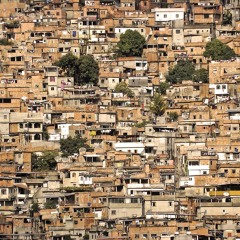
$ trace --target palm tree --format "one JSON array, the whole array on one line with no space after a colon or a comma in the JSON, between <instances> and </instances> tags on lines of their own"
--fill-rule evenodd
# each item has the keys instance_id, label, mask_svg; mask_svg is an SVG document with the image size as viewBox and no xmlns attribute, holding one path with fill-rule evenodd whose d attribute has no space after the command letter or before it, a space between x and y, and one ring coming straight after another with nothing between
<instances>
[{"instance_id":1,"label":"palm tree","mask_svg":"<svg viewBox=\"0 0 240 240\"><path fill-rule=\"evenodd\" d=\"M153 99L150 105L150 110L155 116L156 119L158 115L159 116L163 115L167 106L164 100L160 94L159 93L155 93L153 97Z\"/></svg>"}]
</instances>

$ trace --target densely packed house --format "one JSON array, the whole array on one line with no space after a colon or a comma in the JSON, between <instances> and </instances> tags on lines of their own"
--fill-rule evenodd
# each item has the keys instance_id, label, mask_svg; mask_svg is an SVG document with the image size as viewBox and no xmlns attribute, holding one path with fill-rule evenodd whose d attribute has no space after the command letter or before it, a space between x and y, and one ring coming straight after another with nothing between
<instances>
[{"instance_id":1,"label":"densely packed house","mask_svg":"<svg viewBox=\"0 0 240 240\"><path fill-rule=\"evenodd\" d=\"M239 104L240 90L240 42L240 0L44 0L0 0L0 239L93 240L130 239L186 240L240 239L240 108ZM75 82L75 76L68 74L55 62L70 53L77 58L91 54L99 66L98 82L81 85ZM118 56L115 51L121 38L128 30L137 31L145 40L141 56ZM188 60L193 64L196 70L204 69L208 80L196 79L196 73L185 79L168 81L168 74L179 62ZM236 54L234 58L217 60L205 55L206 45L215 39L231 48ZM152 110L155 103L155 109L162 104L164 109L158 114ZM155 97L160 90L161 97L158 103ZM121 84L125 90L116 91Z\"/></svg>"}]
</instances>

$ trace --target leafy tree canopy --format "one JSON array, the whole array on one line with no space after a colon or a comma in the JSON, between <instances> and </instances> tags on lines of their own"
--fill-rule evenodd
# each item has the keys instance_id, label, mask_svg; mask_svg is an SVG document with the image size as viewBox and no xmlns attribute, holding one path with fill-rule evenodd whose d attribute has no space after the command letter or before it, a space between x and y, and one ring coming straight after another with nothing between
<instances>
[{"instance_id":1,"label":"leafy tree canopy","mask_svg":"<svg viewBox=\"0 0 240 240\"><path fill-rule=\"evenodd\" d=\"M154 116L159 116L163 115L167 106L163 98L160 93L155 93L153 97L153 99L150 106L150 111L156 115Z\"/></svg>"},{"instance_id":2,"label":"leafy tree canopy","mask_svg":"<svg viewBox=\"0 0 240 240\"><path fill-rule=\"evenodd\" d=\"M213 60L228 60L236 56L236 55L233 49L232 49L227 45L223 43L217 39L213 39L212 41L207 43L206 46L204 54L203 52L204 57L207 57L212 59Z\"/></svg>"},{"instance_id":3,"label":"leafy tree canopy","mask_svg":"<svg viewBox=\"0 0 240 240\"><path fill-rule=\"evenodd\" d=\"M94 59L92 55L81 55L77 62L77 75L76 84L79 85L83 85L87 83L96 84L98 83L99 69L98 64Z\"/></svg>"},{"instance_id":4,"label":"leafy tree canopy","mask_svg":"<svg viewBox=\"0 0 240 240\"><path fill-rule=\"evenodd\" d=\"M131 98L134 97L134 93L128 86L125 82L121 82L117 84L114 90L116 92L125 94L129 97Z\"/></svg>"},{"instance_id":5,"label":"leafy tree canopy","mask_svg":"<svg viewBox=\"0 0 240 240\"><path fill-rule=\"evenodd\" d=\"M54 170L56 167L57 163L55 159L58 155L57 151L44 151L41 156L36 155L38 154L33 153L32 156L31 163L32 161L32 170L35 171L45 171Z\"/></svg>"},{"instance_id":6,"label":"leafy tree canopy","mask_svg":"<svg viewBox=\"0 0 240 240\"><path fill-rule=\"evenodd\" d=\"M173 84L180 83L183 81L181 80L191 80L193 75L195 71L195 67L193 63L191 61L187 60L181 60L177 62L177 63L174 67L170 69L168 74L166 77L167 82L169 82Z\"/></svg>"},{"instance_id":7,"label":"leafy tree canopy","mask_svg":"<svg viewBox=\"0 0 240 240\"><path fill-rule=\"evenodd\" d=\"M13 43L8 40L9 39L3 38L1 39L0 40L0 45L13 45Z\"/></svg>"},{"instance_id":8,"label":"leafy tree canopy","mask_svg":"<svg viewBox=\"0 0 240 240\"><path fill-rule=\"evenodd\" d=\"M170 112L169 115L169 120L175 122L173 121L177 121L178 117L179 116L177 112Z\"/></svg>"},{"instance_id":9,"label":"leafy tree canopy","mask_svg":"<svg viewBox=\"0 0 240 240\"><path fill-rule=\"evenodd\" d=\"M228 10L224 12L223 15L223 19L222 24L225 25L231 25L232 23L232 12L231 14L230 10Z\"/></svg>"},{"instance_id":10,"label":"leafy tree canopy","mask_svg":"<svg viewBox=\"0 0 240 240\"><path fill-rule=\"evenodd\" d=\"M60 61L55 62L54 65L58 66L65 71L67 76L74 77L74 81L75 85L82 85L91 83L92 84L97 84L98 81L99 71L98 63L95 60L92 55L83 55L79 58L72 54L73 53L68 53L58 60Z\"/></svg>"},{"instance_id":11,"label":"leafy tree canopy","mask_svg":"<svg viewBox=\"0 0 240 240\"><path fill-rule=\"evenodd\" d=\"M134 30L134 31L129 29L123 34L121 34L120 39L120 40L117 45L117 49L116 51L118 56L121 57L138 56L138 57L142 55L143 49L145 43L145 39L138 31Z\"/></svg>"},{"instance_id":12,"label":"leafy tree canopy","mask_svg":"<svg viewBox=\"0 0 240 240\"><path fill-rule=\"evenodd\" d=\"M166 82L161 82L159 86L157 91L162 95L165 95L166 93L167 88L168 90L169 84Z\"/></svg>"},{"instance_id":13,"label":"leafy tree canopy","mask_svg":"<svg viewBox=\"0 0 240 240\"><path fill-rule=\"evenodd\" d=\"M145 120L142 121L144 122L137 123L134 125L135 127L140 128L144 127L149 123Z\"/></svg>"},{"instance_id":14,"label":"leafy tree canopy","mask_svg":"<svg viewBox=\"0 0 240 240\"><path fill-rule=\"evenodd\" d=\"M206 69L200 68L202 69L195 70L195 66L191 61L187 60L181 60L177 62L177 64L171 69L170 69L168 74L166 77L167 82L171 83L172 84L181 83L183 79L184 80L192 80L195 82L200 82L207 83L209 79L208 75L208 70ZM167 86L166 85L163 89L163 91L166 91Z\"/></svg>"},{"instance_id":15,"label":"leafy tree canopy","mask_svg":"<svg viewBox=\"0 0 240 240\"><path fill-rule=\"evenodd\" d=\"M39 212L40 208L38 203L37 202L33 202L33 205L32 203L31 209L34 213Z\"/></svg>"},{"instance_id":16,"label":"leafy tree canopy","mask_svg":"<svg viewBox=\"0 0 240 240\"><path fill-rule=\"evenodd\" d=\"M44 208L47 209L56 209L57 205L55 201L50 199L49 200L48 199L44 205Z\"/></svg>"},{"instance_id":17,"label":"leafy tree canopy","mask_svg":"<svg viewBox=\"0 0 240 240\"><path fill-rule=\"evenodd\" d=\"M207 69L201 68L202 69L195 70L195 71L193 75L193 81L196 82L200 82L200 81L204 83L208 83L209 79L209 74Z\"/></svg>"},{"instance_id":18,"label":"leafy tree canopy","mask_svg":"<svg viewBox=\"0 0 240 240\"><path fill-rule=\"evenodd\" d=\"M67 157L73 155L75 153L79 153L79 149L82 148L89 148L89 147L86 143L86 139L82 138L79 136L75 136L74 138L70 137L69 137L66 139L61 139L60 142L60 148L63 157Z\"/></svg>"},{"instance_id":19,"label":"leafy tree canopy","mask_svg":"<svg viewBox=\"0 0 240 240\"><path fill-rule=\"evenodd\" d=\"M53 64L59 67L65 71L66 71L67 76L74 77L76 73L77 66L77 62L78 58L74 55L72 53L68 53L62 57L57 61Z\"/></svg>"}]
</instances>

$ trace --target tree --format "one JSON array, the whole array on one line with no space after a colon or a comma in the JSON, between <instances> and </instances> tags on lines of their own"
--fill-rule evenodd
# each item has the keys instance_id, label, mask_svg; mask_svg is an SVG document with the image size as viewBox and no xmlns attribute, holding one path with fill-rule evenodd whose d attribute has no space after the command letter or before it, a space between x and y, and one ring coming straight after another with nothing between
<instances>
[{"instance_id":1,"label":"tree","mask_svg":"<svg viewBox=\"0 0 240 240\"><path fill-rule=\"evenodd\" d=\"M59 61L57 61L53 64L59 67L63 70L66 71L66 75L70 77L75 77L76 73L77 66L77 62L78 58L74 55L72 53L68 53L59 59Z\"/></svg>"},{"instance_id":2,"label":"tree","mask_svg":"<svg viewBox=\"0 0 240 240\"><path fill-rule=\"evenodd\" d=\"M89 234L86 233L83 237L84 240L88 240L89 238Z\"/></svg>"},{"instance_id":3,"label":"tree","mask_svg":"<svg viewBox=\"0 0 240 240\"><path fill-rule=\"evenodd\" d=\"M178 117L179 116L177 112L171 112L170 111L169 116L170 121L174 121L172 122L177 121Z\"/></svg>"},{"instance_id":4,"label":"tree","mask_svg":"<svg viewBox=\"0 0 240 240\"><path fill-rule=\"evenodd\" d=\"M44 205L44 208L47 209L56 209L56 205L57 205L55 201L50 199L49 200L48 199Z\"/></svg>"},{"instance_id":5,"label":"tree","mask_svg":"<svg viewBox=\"0 0 240 240\"><path fill-rule=\"evenodd\" d=\"M41 156L36 155L38 154L33 153L32 156L31 160L32 166L32 170L35 171L45 171L54 170L56 167L57 163L55 159L58 155L57 151L44 151Z\"/></svg>"},{"instance_id":6,"label":"tree","mask_svg":"<svg viewBox=\"0 0 240 240\"><path fill-rule=\"evenodd\" d=\"M72 240L71 236L67 235L63 237L63 240Z\"/></svg>"},{"instance_id":7,"label":"tree","mask_svg":"<svg viewBox=\"0 0 240 240\"><path fill-rule=\"evenodd\" d=\"M134 30L135 31L128 29L125 33L120 35L120 40L117 44L117 48L116 52L119 57L123 57L136 56L140 57L142 55L143 49L145 43L145 39L138 31Z\"/></svg>"},{"instance_id":8,"label":"tree","mask_svg":"<svg viewBox=\"0 0 240 240\"><path fill-rule=\"evenodd\" d=\"M62 70L66 71L66 75L70 77L74 77L74 84L77 85L82 85L91 83L92 84L97 84L98 82L99 70L98 64L91 55L83 55L78 58L74 55L71 53L68 53L58 60L60 61L55 62L54 65L59 66Z\"/></svg>"},{"instance_id":9,"label":"tree","mask_svg":"<svg viewBox=\"0 0 240 240\"><path fill-rule=\"evenodd\" d=\"M137 123L134 125L135 127L140 128L144 127L149 123L145 120L142 121L144 122Z\"/></svg>"},{"instance_id":10,"label":"tree","mask_svg":"<svg viewBox=\"0 0 240 240\"><path fill-rule=\"evenodd\" d=\"M168 90L169 84L166 82L161 82L159 86L158 91L161 95L165 95L166 93L167 88Z\"/></svg>"},{"instance_id":11,"label":"tree","mask_svg":"<svg viewBox=\"0 0 240 240\"><path fill-rule=\"evenodd\" d=\"M95 60L92 55L81 55L77 62L77 67L76 71L77 75L75 80L75 84L78 85L82 85L90 83L92 84L96 84L98 83L99 69L98 64Z\"/></svg>"},{"instance_id":12,"label":"tree","mask_svg":"<svg viewBox=\"0 0 240 240\"><path fill-rule=\"evenodd\" d=\"M78 135L73 138L71 136L66 139L61 139L60 142L60 148L63 157L67 157L73 155L75 153L79 153L79 149L82 148L89 148L89 147L86 143L86 139L82 138Z\"/></svg>"},{"instance_id":13,"label":"tree","mask_svg":"<svg viewBox=\"0 0 240 240\"><path fill-rule=\"evenodd\" d=\"M128 86L125 82L122 82L118 83L115 87L114 91L118 93L122 93L126 95L131 98L134 97L134 93Z\"/></svg>"},{"instance_id":14,"label":"tree","mask_svg":"<svg viewBox=\"0 0 240 240\"><path fill-rule=\"evenodd\" d=\"M231 25L232 23L232 12L231 14L230 10L228 10L224 12L223 15L223 19L222 24L225 25Z\"/></svg>"},{"instance_id":15,"label":"tree","mask_svg":"<svg viewBox=\"0 0 240 240\"><path fill-rule=\"evenodd\" d=\"M20 25L19 21L9 21L11 22L6 22L4 25L5 27L10 29L14 28L18 28Z\"/></svg>"},{"instance_id":16,"label":"tree","mask_svg":"<svg viewBox=\"0 0 240 240\"><path fill-rule=\"evenodd\" d=\"M172 84L181 83L183 79L184 80L191 80L195 71L195 66L191 61L187 60L181 60L177 62L177 63L174 67L170 69L167 76L166 77L167 82L171 83Z\"/></svg>"},{"instance_id":17,"label":"tree","mask_svg":"<svg viewBox=\"0 0 240 240\"><path fill-rule=\"evenodd\" d=\"M0 45L6 45L4 46L9 45L13 45L12 41L11 43L7 38L4 38L0 39Z\"/></svg>"},{"instance_id":18,"label":"tree","mask_svg":"<svg viewBox=\"0 0 240 240\"><path fill-rule=\"evenodd\" d=\"M163 115L167 106L164 100L160 94L159 93L155 93L153 97L153 100L150 105L150 111L155 114L156 117L159 116Z\"/></svg>"},{"instance_id":19,"label":"tree","mask_svg":"<svg viewBox=\"0 0 240 240\"><path fill-rule=\"evenodd\" d=\"M209 81L209 74L207 69L201 68L202 69L195 70L194 74L193 75L193 81L198 82L208 83Z\"/></svg>"},{"instance_id":20,"label":"tree","mask_svg":"<svg viewBox=\"0 0 240 240\"><path fill-rule=\"evenodd\" d=\"M207 57L212 59L213 60L228 60L236 56L236 55L233 49L232 49L227 45L223 43L217 39L213 39L212 41L207 43L206 46L204 53L203 52L204 57Z\"/></svg>"},{"instance_id":21,"label":"tree","mask_svg":"<svg viewBox=\"0 0 240 240\"><path fill-rule=\"evenodd\" d=\"M31 209L34 213L39 212L40 208L38 203L37 202L33 202L33 205L32 203Z\"/></svg>"}]
</instances>

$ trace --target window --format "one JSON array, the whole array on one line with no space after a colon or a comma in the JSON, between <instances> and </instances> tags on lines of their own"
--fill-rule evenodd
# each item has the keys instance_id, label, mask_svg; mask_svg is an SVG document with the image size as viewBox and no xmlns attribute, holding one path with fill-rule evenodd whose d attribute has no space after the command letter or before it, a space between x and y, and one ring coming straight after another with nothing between
<instances>
[{"instance_id":1,"label":"window","mask_svg":"<svg viewBox=\"0 0 240 240\"><path fill-rule=\"evenodd\" d=\"M176 34L180 34L180 30L176 30Z\"/></svg>"},{"instance_id":2,"label":"window","mask_svg":"<svg viewBox=\"0 0 240 240\"><path fill-rule=\"evenodd\" d=\"M114 198L109 200L111 201L109 202L114 203L124 203L124 200L126 199L122 198Z\"/></svg>"},{"instance_id":3,"label":"window","mask_svg":"<svg viewBox=\"0 0 240 240\"><path fill-rule=\"evenodd\" d=\"M139 234L135 234L135 239L139 239Z\"/></svg>"},{"instance_id":4,"label":"window","mask_svg":"<svg viewBox=\"0 0 240 240\"><path fill-rule=\"evenodd\" d=\"M34 128L40 128L41 127L40 123L34 123Z\"/></svg>"},{"instance_id":5,"label":"window","mask_svg":"<svg viewBox=\"0 0 240 240\"><path fill-rule=\"evenodd\" d=\"M156 207L156 202L151 202L151 206L154 207Z\"/></svg>"},{"instance_id":6,"label":"window","mask_svg":"<svg viewBox=\"0 0 240 240\"><path fill-rule=\"evenodd\" d=\"M176 18L179 18L179 14L176 14Z\"/></svg>"},{"instance_id":7,"label":"window","mask_svg":"<svg viewBox=\"0 0 240 240\"><path fill-rule=\"evenodd\" d=\"M168 204L170 208L172 206L172 202L170 202Z\"/></svg>"},{"instance_id":8,"label":"window","mask_svg":"<svg viewBox=\"0 0 240 240\"><path fill-rule=\"evenodd\" d=\"M4 195L6 194L6 189L1 189L1 194Z\"/></svg>"},{"instance_id":9,"label":"window","mask_svg":"<svg viewBox=\"0 0 240 240\"><path fill-rule=\"evenodd\" d=\"M165 15L162 17L167 18L167 14L163 14Z\"/></svg>"},{"instance_id":10,"label":"window","mask_svg":"<svg viewBox=\"0 0 240 240\"><path fill-rule=\"evenodd\" d=\"M50 82L55 82L55 77L51 76L50 78Z\"/></svg>"},{"instance_id":11,"label":"window","mask_svg":"<svg viewBox=\"0 0 240 240\"><path fill-rule=\"evenodd\" d=\"M207 173L207 171L203 171L203 175L206 175Z\"/></svg>"},{"instance_id":12,"label":"window","mask_svg":"<svg viewBox=\"0 0 240 240\"><path fill-rule=\"evenodd\" d=\"M138 203L138 199L136 198L131 198L131 203Z\"/></svg>"},{"instance_id":13,"label":"window","mask_svg":"<svg viewBox=\"0 0 240 240\"><path fill-rule=\"evenodd\" d=\"M204 18L206 19L209 18L209 14L204 14Z\"/></svg>"},{"instance_id":14,"label":"window","mask_svg":"<svg viewBox=\"0 0 240 240\"><path fill-rule=\"evenodd\" d=\"M116 210L112 210L111 213L112 215L116 215Z\"/></svg>"},{"instance_id":15,"label":"window","mask_svg":"<svg viewBox=\"0 0 240 240\"><path fill-rule=\"evenodd\" d=\"M199 164L199 162L197 161L189 161L189 166L198 166Z\"/></svg>"},{"instance_id":16,"label":"window","mask_svg":"<svg viewBox=\"0 0 240 240\"><path fill-rule=\"evenodd\" d=\"M228 173L228 169L226 169L225 168L224 173Z\"/></svg>"},{"instance_id":17,"label":"window","mask_svg":"<svg viewBox=\"0 0 240 240\"><path fill-rule=\"evenodd\" d=\"M54 87L51 87L52 92L54 89Z\"/></svg>"},{"instance_id":18,"label":"window","mask_svg":"<svg viewBox=\"0 0 240 240\"><path fill-rule=\"evenodd\" d=\"M236 172L236 170L234 169L232 169L232 173L235 174Z\"/></svg>"}]
</instances>

